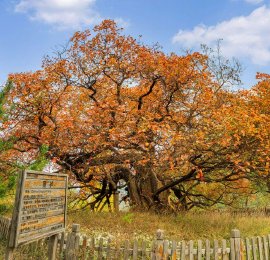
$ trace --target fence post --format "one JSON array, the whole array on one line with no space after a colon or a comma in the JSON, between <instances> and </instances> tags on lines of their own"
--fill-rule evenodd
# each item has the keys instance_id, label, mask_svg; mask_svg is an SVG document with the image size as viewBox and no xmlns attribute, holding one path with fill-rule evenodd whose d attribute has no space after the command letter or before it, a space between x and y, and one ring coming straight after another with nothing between
<instances>
[{"instance_id":1,"label":"fence post","mask_svg":"<svg viewBox=\"0 0 270 260\"><path fill-rule=\"evenodd\" d=\"M78 224L73 224L72 227L72 232L68 234L66 247L65 260L74 260L78 259L77 253L78 253L80 238L80 225Z\"/></svg>"},{"instance_id":2,"label":"fence post","mask_svg":"<svg viewBox=\"0 0 270 260\"><path fill-rule=\"evenodd\" d=\"M48 247L48 259L51 260L56 260L56 255L58 240L58 234L57 234L55 235L54 235L50 237L49 236Z\"/></svg>"},{"instance_id":3,"label":"fence post","mask_svg":"<svg viewBox=\"0 0 270 260\"><path fill-rule=\"evenodd\" d=\"M13 260L14 258L14 253L15 249L10 247L9 246L9 241L11 229L11 219L8 219L8 227L3 231L4 239L5 237L8 241L7 240L7 245L5 255L5 260Z\"/></svg>"},{"instance_id":4,"label":"fence post","mask_svg":"<svg viewBox=\"0 0 270 260\"><path fill-rule=\"evenodd\" d=\"M164 242L164 230L158 229L156 233L156 239L153 250L151 259L154 260L161 260L163 258Z\"/></svg>"},{"instance_id":5,"label":"fence post","mask_svg":"<svg viewBox=\"0 0 270 260\"><path fill-rule=\"evenodd\" d=\"M238 229L234 229L231 231L231 235L230 244L231 242L230 251L230 260L241 260L241 242L240 231Z\"/></svg>"}]
</instances>

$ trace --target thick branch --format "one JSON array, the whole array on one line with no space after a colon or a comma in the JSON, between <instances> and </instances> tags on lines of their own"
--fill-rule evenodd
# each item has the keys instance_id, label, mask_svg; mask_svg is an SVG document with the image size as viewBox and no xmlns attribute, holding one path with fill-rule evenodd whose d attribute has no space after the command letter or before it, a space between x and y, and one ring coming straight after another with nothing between
<instances>
[{"instance_id":1,"label":"thick branch","mask_svg":"<svg viewBox=\"0 0 270 260\"><path fill-rule=\"evenodd\" d=\"M192 169L188 174L180 178L165 185L157 190L153 195L154 202L155 201L159 201L158 197L160 193L161 193L179 184L180 183L188 180L194 176L196 172L196 169Z\"/></svg>"},{"instance_id":2,"label":"thick branch","mask_svg":"<svg viewBox=\"0 0 270 260\"><path fill-rule=\"evenodd\" d=\"M142 106L142 104L143 98L147 96L152 93L154 87L157 82L158 78L154 79L148 91L144 94L139 97L138 104L138 110L140 110Z\"/></svg>"}]
</instances>

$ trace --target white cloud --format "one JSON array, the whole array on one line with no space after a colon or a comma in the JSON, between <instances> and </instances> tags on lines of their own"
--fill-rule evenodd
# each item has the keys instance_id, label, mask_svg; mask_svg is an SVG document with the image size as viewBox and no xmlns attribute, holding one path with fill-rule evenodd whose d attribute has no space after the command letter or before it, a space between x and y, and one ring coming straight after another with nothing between
<instances>
[{"instance_id":1,"label":"white cloud","mask_svg":"<svg viewBox=\"0 0 270 260\"><path fill-rule=\"evenodd\" d=\"M243 0L246 2L252 4L258 4L264 2L264 0Z\"/></svg>"},{"instance_id":2,"label":"white cloud","mask_svg":"<svg viewBox=\"0 0 270 260\"><path fill-rule=\"evenodd\" d=\"M61 29L71 28L75 29L79 28L84 25L94 24L102 19L99 14L94 8L95 0L20 0L18 4L14 7L16 12L26 13L33 20L41 21L54 26Z\"/></svg>"},{"instance_id":3,"label":"white cloud","mask_svg":"<svg viewBox=\"0 0 270 260\"><path fill-rule=\"evenodd\" d=\"M130 25L129 21L127 21L121 18L115 18L114 20L117 24L119 26L126 29L126 27L127 29Z\"/></svg>"},{"instance_id":4,"label":"white cloud","mask_svg":"<svg viewBox=\"0 0 270 260\"><path fill-rule=\"evenodd\" d=\"M223 54L230 57L234 56L238 58L242 57L250 59L255 64L262 65L266 65L270 64L270 8L263 6L256 9L248 16L241 16L233 18L230 20L224 21L213 26L198 25L191 30L180 30L173 38L173 42L181 45L186 48L196 48L203 43L209 46L215 45L218 39L223 39L221 46Z\"/></svg>"}]
</instances>

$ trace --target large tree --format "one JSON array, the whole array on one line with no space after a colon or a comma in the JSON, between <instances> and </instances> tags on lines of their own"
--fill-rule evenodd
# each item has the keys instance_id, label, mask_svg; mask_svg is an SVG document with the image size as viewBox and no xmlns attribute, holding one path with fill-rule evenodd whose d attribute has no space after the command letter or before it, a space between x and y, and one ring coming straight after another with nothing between
<instances>
[{"instance_id":1,"label":"large tree","mask_svg":"<svg viewBox=\"0 0 270 260\"><path fill-rule=\"evenodd\" d=\"M219 56L213 61L209 52L205 54L189 52L181 56L174 54L167 55L158 48L146 46L129 36L125 36L112 20L105 20L91 31L77 32L65 47L53 56L44 58L42 69L36 72L11 74L9 78L12 84L5 102L2 126L3 140L13 143L5 153L9 160L27 164L32 162L41 154L58 165L60 170L69 172L75 186L80 188L80 199L87 201L92 208L99 207L101 203L110 203L110 196L116 191L121 179L125 181L132 205L143 209L171 207L175 209L189 209L195 206L204 207L219 203L231 204L235 201L236 195L253 192L252 182L258 175L258 162L264 158L260 149L267 147L263 143L268 137L269 132L259 133L262 126L261 104L254 108L258 95L251 91L233 92L227 88L239 80L239 66L233 67Z\"/></svg>"}]
</instances>

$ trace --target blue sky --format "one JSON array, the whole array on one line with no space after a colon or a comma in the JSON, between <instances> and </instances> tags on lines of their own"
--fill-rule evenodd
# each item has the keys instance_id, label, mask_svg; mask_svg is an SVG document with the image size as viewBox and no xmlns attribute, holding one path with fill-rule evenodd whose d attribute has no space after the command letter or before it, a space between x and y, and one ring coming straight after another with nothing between
<instances>
[{"instance_id":1,"label":"blue sky","mask_svg":"<svg viewBox=\"0 0 270 260\"><path fill-rule=\"evenodd\" d=\"M58 46L65 43L76 30L88 28L106 18L115 19L121 25L125 27L125 33L136 37L141 34L144 42L148 44L159 43L166 52L179 52L184 49L197 50L202 42L214 47L217 39L223 38L222 45L222 50L225 56L238 58L245 69L242 78L246 88L256 83L255 76L257 71L270 73L270 0L264 0L138 0L0 0L0 85L5 82L9 73L17 72L32 71L40 68L43 56L51 53Z\"/></svg>"}]
</instances>

